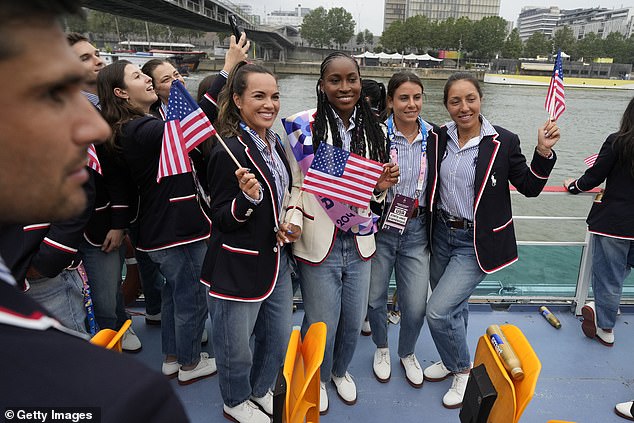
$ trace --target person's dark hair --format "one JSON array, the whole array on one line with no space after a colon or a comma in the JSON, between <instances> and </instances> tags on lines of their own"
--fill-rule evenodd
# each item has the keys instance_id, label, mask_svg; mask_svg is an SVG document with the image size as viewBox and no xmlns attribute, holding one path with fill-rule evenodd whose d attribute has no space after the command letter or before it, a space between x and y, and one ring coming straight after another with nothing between
<instances>
[{"instance_id":1,"label":"person's dark hair","mask_svg":"<svg viewBox=\"0 0 634 423\"><path fill-rule=\"evenodd\" d=\"M482 100L483 94L479 83L477 79L473 74L466 72L456 72L449 77L446 82L444 89L443 103L446 107L448 99L448 93L452 85L456 82L460 80L465 80L473 84Z\"/></svg>"},{"instance_id":2,"label":"person's dark hair","mask_svg":"<svg viewBox=\"0 0 634 423\"><path fill-rule=\"evenodd\" d=\"M98 96L100 100L101 112L102 115L113 131L112 135L105 146L113 150L119 149L115 141L121 133L121 129L123 124L135 118L144 116L144 113L131 105L128 101L115 95L113 90L116 88L127 89L124 79L126 66L133 63L126 60L119 60L101 69L97 78L97 84Z\"/></svg>"},{"instance_id":3,"label":"person's dark hair","mask_svg":"<svg viewBox=\"0 0 634 423\"><path fill-rule=\"evenodd\" d=\"M419 77L415 74L406 70L405 72L398 72L394 74L388 82L387 95L388 98L393 98L396 91L401 85L407 82L410 82L420 86L422 94L424 94L424 87L422 82ZM387 105L383 117L386 118L393 112Z\"/></svg>"},{"instance_id":4,"label":"person's dark hair","mask_svg":"<svg viewBox=\"0 0 634 423\"><path fill-rule=\"evenodd\" d=\"M619 131L617 133L617 137L613 145L619 161L630 168L631 175L634 177L634 98L632 98L626 108L621 120Z\"/></svg>"},{"instance_id":5,"label":"person's dark hair","mask_svg":"<svg viewBox=\"0 0 634 423\"><path fill-rule=\"evenodd\" d=\"M356 105L355 128L352 137L350 149L353 153L366 157L366 137L369 148L369 158L382 162L387 162L387 156L385 135L368 102L361 95ZM330 128L330 132L333 137L333 145L342 149L342 140L337 125L333 110L325 93L319 87L329 66L334 60L342 58L350 60L354 63L360 78L360 69L356 60L348 54L341 52L333 52L327 56L321 64L320 77L316 84L317 102L317 110L313 127L313 147L316 152L320 142L327 141L327 124Z\"/></svg>"},{"instance_id":6,"label":"person's dark hair","mask_svg":"<svg viewBox=\"0 0 634 423\"><path fill-rule=\"evenodd\" d=\"M234 67L230 73L226 83L219 96L218 107L219 113L217 121L217 129L221 136L239 136L241 133L240 123L242 119L240 111L233 100L234 93L241 97L247 86L249 74L255 73L268 74L274 77L277 82L277 77L270 71L262 66L245 62L241 62Z\"/></svg>"},{"instance_id":7,"label":"person's dark hair","mask_svg":"<svg viewBox=\"0 0 634 423\"><path fill-rule=\"evenodd\" d=\"M368 101L373 112L378 118L383 112L386 105L386 89L383 83L370 79L362 79L362 89L361 93L362 97Z\"/></svg>"},{"instance_id":8,"label":"person's dark hair","mask_svg":"<svg viewBox=\"0 0 634 423\"><path fill-rule=\"evenodd\" d=\"M6 60L20 52L21 46L16 44L12 35L13 31L15 27L39 25L50 25L57 24L58 19L65 15L81 15L81 3L75 0L0 0L0 60Z\"/></svg>"},{"instance_id":9,"label":"person's dark hair","mask_svg":"<svg viewBox=\"0 0 634 423\"><path fill-rule=\"evenodd\" d=\"M152 80L153 85L156 87L157 83L154 76L154 72L157 67L161 65L166 63L170 64L176 68L176 66L169 60L164 58L160 59L155 58L150 60L144 64L141 68L142 73L149 76ZM158 111L161 106L162 100L157 97L157 101L151 105L150 109L151 113L159 117L161 116Z\"/></svg>"},{"instance_id":10,"label":"person's dark hair","mask_svg":"<svg viewBox=\"0 0 634 423\"><path fill-rule=\"evenodd\" d=\"M88 38L82 34L77 32L70 32L65 35L70 46L72 46L77 43L83 41L89 42Z\"/></svg>"},{"instance_id":11,"label":"person's dark hair","mask_svg":"<svg viewBox=\"0 0 634 423\"><path fill-rule=\"evenodd\" d=\"M198 102L202 101L203 98L205 94L210 88L218 75L216 74L213 74L206 76L199 84L197 92L197 100Z\"/></svg>"}]
</instances>

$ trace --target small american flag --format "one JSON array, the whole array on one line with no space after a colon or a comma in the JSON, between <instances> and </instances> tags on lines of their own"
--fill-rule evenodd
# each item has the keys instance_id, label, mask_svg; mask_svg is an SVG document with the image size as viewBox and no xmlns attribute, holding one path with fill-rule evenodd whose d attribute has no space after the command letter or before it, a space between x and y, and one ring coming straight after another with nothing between
<instances>
[{"instance_id":1,"label":"small american flag","mask_svg":"<svg viewBox=\"0 0 634 423\"><path fill-rule=\"evenodd\" d=\"M598 156L598 153L596 153L584 159L584 163L589 167L592 167L594 164Z\"/></svg>"},{"instance_id":2,"label":"small american flag","mask_svg":"<svg viewBox=\"0 0 634 423\"><path fill-rule=\"evenodd\" d=\"M554 66L553 73L550 83L545 103L545 108L553 120L557 120L564 111L565 109L565 99L563 77L563 70L561 56L561 51L558 51Z\"/></svg>"},{"instance_id":3,"label":"small american flag","mask_svg":"<svg viewBox=\"0 0 634 423\"><path fill-rule=\"evenodd\" d=\"M97 172L101 175L103 175L101 167L94 144L91 144L88 148L88 155L87 166L91 168Z\"/></svg>"},{"instance_id":4,"label":"small american flag","mask_svg":"<svg viewBox=\"0 0 634 423\"><path fill-rule=\"evenodd\" d=\"M199 144L209 137L215 135L216 131L207 117L199 106L192 98L180 81L174 80L171 86L168 104L168 108L157 177L157 183L164 177L178 174L191 172L191 164L187 154Z\"/></svg>"},{"instance_id":5,"label":"small american flag","mask_svg":"<svg viewBox=\"0 0 634 423\"><path fill-rule=\"evenodd\" d=\"M371 199L373 190L383 171L382 164L343 150L322 142L318 148L311 165L306 174L302 190L328 198L335 201L361 208L367 208Z\"/></svg>"}]
</instances>

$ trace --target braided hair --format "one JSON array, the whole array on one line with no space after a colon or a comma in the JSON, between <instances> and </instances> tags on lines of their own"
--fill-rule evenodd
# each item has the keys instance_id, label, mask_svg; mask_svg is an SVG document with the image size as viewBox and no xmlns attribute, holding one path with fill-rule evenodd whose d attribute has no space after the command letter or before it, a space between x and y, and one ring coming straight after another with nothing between
<instances>
[{"instance_id":1,"label":"braided hair","mask_svg":"<svg viewBox=\"0 0 634 423\"><path fill-rule=\"evenodd\" d=\"M351 141L350 150L354 153L381 162L388 162L385 134L368 103L360 95L355 106L355 126ZM315 152L321 141L326 142L328 137L328 127L333 138L333 145L342 149L343 143L337 125L335 114L325 92L321 90L320 85L329 66L334 60L344 58L353 61L360 78L360 68L355 59L343 52L335 52L328 55L321 64L320 77L316 85L317 101L317 110L313 127L313 147ZM367 153L366 155L366 147L370 149Z\"/></svg>"}]
</instances>

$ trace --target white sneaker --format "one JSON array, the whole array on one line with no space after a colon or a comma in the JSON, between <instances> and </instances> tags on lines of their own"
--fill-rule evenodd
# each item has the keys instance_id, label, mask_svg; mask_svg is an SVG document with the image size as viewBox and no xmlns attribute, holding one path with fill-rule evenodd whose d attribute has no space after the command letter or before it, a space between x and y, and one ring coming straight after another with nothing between
<instances>
[{"instance_id":1,"label":"white sneaker","mask_svg":"<svg viewBox=\"0 0 634 423\"><path fill-rule=\"evenodd\" d=\"M156 314L147 314L146 312L145 318L145 322L147 325L151 325L156 326L161 324L161 314L160 312Z\"/></svg>"},{"instance_id":2,"label":"white sneaker","mask_svg":"<svg viewBox=\"0 0 634 423\"><path fill-rule=\"evenodd\" d=\"M347 371L344 376L340 377L332 376L332 380L336 387L339 397L348 405L354 405L357 400L357 393L356 386L350 374Z\"/></svg>"},{"instance_id":3,"label":"white sneaker","mask_svg":"<svg viewBox=\"0 0 634 423\"><path fill-rule=\"evenodd\" d=\"M325 382L320 382L320 405L319 409L320 415L324 415L327 414L329 407L328 396Z\"/></svg>"},{"instance_id":4,"label":"white sneaker","mask_svg":"<svg viewBox=\"0 0 634 423\"><path fill-rule=\"evenodd\" d=\"M424 380L423 372L419 363L414 353L409 355L400 359L402 367L405 371L407 380L412 387L417 388L422 388Z\"/></svg>"},{"instance_id":5,"label":"white sneaker","mask_svg":"<svg viewBox=\"0 0 634 423\"><path fill-rule=\"evenodd\" d=\"M274 415L273 414L273 394L271 390L268 390L266 394L262 397L251 396L251 401L260 406L260 409L270 416Z\"/></svg>"},{"instance_id":6,"label":"white sneaker","mask_svg":"<svg viewBox=\"0 0 634 423\"><path fill-rule=\"evenodd\" d=\"M369 320L364 320L363 324L362 325L361 334L364 336L369 336L372 334Z\"/></svg>"},{"instance_id":7,"label":"white sneaker","mask_svg":"<svg viewBox=\"0 0 634 423\"><path fill-rule=\"evenodd\" d=\"M131 352L135 353L141 351L142 345L138 337L131 326L130 326L128 330L122 335L121 342L122 350L127 352Z\"/></svg>"},{"instance_id":8,"label":"white sneaker","mask_svg":"<svg viewBox=\"0 0 634 423\"><path fill-rule=\"evenodd\" d=\"M271 419L264 413L251 401L247 400L234 407L230 407L225 404L223 406L223 415L230 420L237 423L270 423Z\"/></svg>"},{"instance_id":9,"label":"white sneaker","mask_svg":"<svg viewBox=\"0 0 634 423\"><path fill-rule=\"evenodd\" d=\"M163 362L162 365L162 374L170 378L172 378L176 377L180 368L180 364L176 361L172 361L174 362Z\"/></svg>"},{"instance_id":10,"label":"white sneaker","mask_svg":"<svg viewBox=\"0 0 634 423\"><path fill-rule=\"evenodd\" d=\"M634 421L633 412L634 414L634 401L627 401L629 402L625 402L617 404L616 403L615 409L615 413L621 417L625 418L626 419Z\"/></svg>"},{"instance_id":11,"label":"white sneaker","mask_svg":"<svg viewBox=\"0 0 634 423\"><path fill-rule=\"evenodd\" d=\"M458 373L454 374L454 378L451 387L448 391L443 398L443 406L450 409L461 408L463 399L465 393L466 387L468 381L469 375L468 373Z\"/></svg>"},{"instance_id":12,"label":"white sneaker","mask_svg":"<svg viewBox=\"0 0 634 423\"><path fill-rule=\"evenodd\" d=\"M451 373L444 365L442 361L438 361L424 369L424 379L431 382L438 382L446 379Z\"/></svg>"},{"instance_id":13,"label":"white sneaker","mask_svg":"<svg viewBox=\"0 0 634 423\"><path fill-rule=\"evenodd\" d=\"M208 342L208 335L206 327L202 333L201 342L202 345L206 345Z\"/></svg>"},{"instance_id":14,"label":"white sneaker","mask_svg":"<svg viewBox=\"0 0 634 423\"><path fill-rule=\"evenodd\" d=\"M206 377L213 376L217 371L215 358L209 358L208 353L202 351L200 360L195 368L190 370L185 370L181 367L178 373L178 383L181 385L188 385Z\"/></svg>"},{"instance_id":15,"label":"white sneaker","mask_svg":"<svg viewBox=\"0 0 634 423\"><path fill-rule=\"evenodd\" d=\"M373 364L373 368L374 374L376 378L379 382L384 383L388 382L391 376L391 362L389 350L388 348L377 348L374 354Z\"/></svg>"}]
</instances>

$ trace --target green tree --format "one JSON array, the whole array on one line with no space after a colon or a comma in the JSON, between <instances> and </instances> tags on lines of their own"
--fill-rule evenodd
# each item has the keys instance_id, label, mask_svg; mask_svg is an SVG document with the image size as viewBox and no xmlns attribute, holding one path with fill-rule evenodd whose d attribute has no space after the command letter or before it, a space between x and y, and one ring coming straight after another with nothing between
<instances>
[{"instance_id":1,"label":"green tree","mask_svg":"<svg viewBox=\"0 0 634 423\"><path fill-rule=\"evenodd\" d=\"M626 42L624 37L622 33L617 32L613 32L608 34L606 38L602 41L603 47L601 57L612 57L616 63L628 63L624 61L627 60L626 55Z\"/></svg>"},{"instance_id":2,"label":"green tree","mask_svg":"<svg viewBox=\"0 0 634 423\"><path fill-rule=\"evenodd\" d=\"M374 34L370 31L367 29L365 29L364 32L364 40L365 44L368 44L372 46L374 43Z\"/></svg>"},{"instance_id":3,"label":"green tree","mask_svg":"<svg viewBox=\"0 0 634 423\"><path fill-rule=\"evenodd\" d=\"M554 51L560 50L570 55L574 55L576 48L576 41L573 30L567 26L565 26L554 33L553 39L553 43Z\"/></svg>"},{"instance_id":4,"label":"green tree","mask_svg":"<svg viewBox=\"0 0 634 423\"><path fill-rule=\"evenodd\" d=\"M586 62L590 61L595 58L602 56L603 50L603 41L595 32L589 33L582 39L577 42L577 53L578 57L583 58Z\"/></svg>"},{"instance_id":5,"label":"green tree","mask_svg":"<svg viewBox=\"0 0 634 423\"><path fill-rule=\"evenodd\" d=\"M407 32L405 29L405 24L399 21L395 21L385 30L380 38L380 42L384 49L390 51L404 51L406 48L408 43L407 36Z\"/></svg>"},{"instance_id":6,"label":"green tree","mask_svg":"<svg viewBox=\"0 0 634 423\"><path fill-rule=\"evenodd\" d=\"M341 7L336 7L329 10L327 14L327 25L330 36L329 42L331 40L341 48L341 45L346 43L354 36L354 28L356 24L351 14L345 9Z\"/></svg>"},{"instance_id":7,"label":"green tree","mask_svg":"<svg viewBox=\"0 0 634 423\"><path fill-rule=\"evenodd\" d=\"M504 42L502 49L502 57L507 58L511 58L518 59L522 55L523 45L522 41L520 37L518 28L514 28L508 36Z\"/></svg>"},{"instance_id":8,"label":"green tree","mask_svg":"<svg viewBox=\"0 0 634 423\"><path fill-rule=\"evenodd\" d=\"M365 38L363 32L359 32L356 37L356 44L359 45L363 45L365 41Z\"/></svg>"},{"instance_id":9,"label":"green tree","mask_svg":"<svg viewBox=\"0 0 634 423\"><path fill-rule=\"evenodd\" d=\"M307 40L310 45L313 45L321 48L329 45L331 38L328 26L328 12L322 7L318 7L310 12L304 17L300 32L302 37Z\"/></svg>"},{"instance_id":10,"label":"green tree","mask_svg":"<svg viewBox=\"0 0 634 423\"><path fill-rule=\"evenodd\" d=\"M535 32L525 42L523 55L527 57L531 57L533 58L539 55L544 56L549 55L552 51L552 45L550 40L546 36L546 35L540 32Z\"/></svg>"},{"instance_id":11,"label":"green tree","mask_svg":"<svg viewBox=\"0 0 634 423\"><path fill-rule=\"evenodd\" d=\"M463 44L476 58L488 60L494 57L501 50L506 36L506 23L504 19L498 16L490 16L482 19L476 22L472 25L472 31L465 31L470 37L465 40L463 37Z\"/></svg>"}]
</instances>

